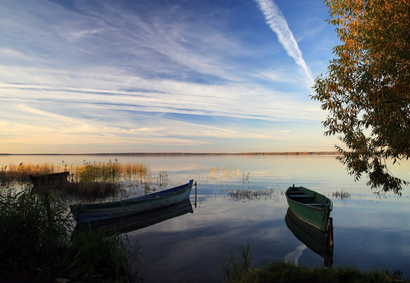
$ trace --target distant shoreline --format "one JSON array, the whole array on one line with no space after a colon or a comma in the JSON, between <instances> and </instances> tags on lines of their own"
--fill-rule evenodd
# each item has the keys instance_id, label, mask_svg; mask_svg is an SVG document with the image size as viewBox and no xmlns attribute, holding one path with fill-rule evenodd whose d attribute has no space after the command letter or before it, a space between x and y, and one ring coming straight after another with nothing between
<instances>
[{"instance_id":1,"label":"distant shoreline","mask_svg":"<svg viewBox=\"0 0 410 283\"><path fill-rule=\"evenodd\" d=\"M80 153L76 154L64 153L59 154L55 153L40 153L22 154L0 153L0 156L25 155L31 155L62 156L62 155L69 156L77 156L81 155L92 156L212 156L235 155L340 155L340 153L336 151L327 152L327 151L314 152L304 151L299 151L297 152L253 152L231 153L195 153L173 152L164 152L160 153L150 152L146 153L140 152L118 153Z\"/></svg>"}]
</instances>

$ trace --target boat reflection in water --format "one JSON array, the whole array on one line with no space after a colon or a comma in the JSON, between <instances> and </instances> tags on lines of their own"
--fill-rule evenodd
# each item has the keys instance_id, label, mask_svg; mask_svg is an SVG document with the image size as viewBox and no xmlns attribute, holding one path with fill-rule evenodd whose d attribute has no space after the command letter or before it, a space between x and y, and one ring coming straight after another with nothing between
<instances>
[{"instance_id":1,"label":"boat reflection in water","mask_svg":"<svg viewBox=\"0 0 410 283\"><path fill-rule=\"evenodd\" d=\"M75 231L87 229L96 230L103 230L108 233L125 233L144 228L188 213L194 213L189 198L181 202L165 207L149 211L127 216L120 218L111 219L98 221L90 222L86 224L79 224L75 227Z\"/></svg>"},{"instance_id":2,"label":"boat reflection in water","mask_svg":"<svg viewBox=\"0 0 410 283\"><path fill-rule=\"evenodd\" d=\"M297 239L307 246L311 250L320 256L324 258L324 265L327 267L331 267L333 263L333 245L331 245L330 240L329 233L326 231L322 231L316 228L301 220L294 214L290 208L288 208L285 220L287 226Z\"/></svg>"}]
</instances>

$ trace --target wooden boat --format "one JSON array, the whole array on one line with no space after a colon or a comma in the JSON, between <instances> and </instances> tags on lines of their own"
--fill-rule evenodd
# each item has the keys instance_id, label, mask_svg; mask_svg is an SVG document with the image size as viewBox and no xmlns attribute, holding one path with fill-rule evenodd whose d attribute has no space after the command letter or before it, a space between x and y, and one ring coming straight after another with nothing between
<instances>
[{"instance_id":1,"label":"wooden boat","mask_svg":"<svg viewBox=\"0 0 410 283\"><path fill-rule=\"evenodd\" d=\"M99 221L91 222L84 224L78 224L75 228L74 232L89 229L93 231L98 230L102 230L108 234L125 233L133 231L147 227L188 213L193 213L192 205L188 198L181 202L168 206L156 209L123 217L119 218L109 219Z\"/></svg>"},{"instance_id":2,"label":"wooden boat","mask_svg":"<svg viewBox=\"0 0 410 283\"><path fill-rule=\"evenodd\" d=\"M320 256L324 259L324 265L328 267L332 266L333 260L333 247L330 243L330 239L328 231L322 231L301 220L294 214L289 207L285 219L286 224L289 229L297 239L303 243L308 248Z\"/></svg>"},{"instance_id":3,"label":"wooden boat","mask_svg":"<svg viewBox=\"0 0 410 283\"><path fill-rule=\"evenodd\" d=\"M323 195L316 192L308 189L302 186L298 187L293 186L288 188L285 194L286 196L289 207L296 216L303 221L322 231L327 231L329 215L333 207L333 204L331 200Z\"/></svg>"},{"instance_id":4,"label":"wooden boat","mask_svg":"<svg viewBox=\"0 0 410 283\"><path fill-rule=\"evenodd\" d=\"M69 205L73 216L77 223L86 223L123 217L157 209L181 202L189 197L193 184L193 180L190 180L190 182L186 184L173 188L143 196L129 199L105 203L87 204L79 204Z\"/></svg>"},{"instance_id":5,"label":"wooden boat","mask_svg":"<svg viewBox=\"0 0 410 283\"><path fill-rule=\"evenodd\" d=\"M69 172L63 172L59 173L46 174L36 175L29 175L29 177L34 186L42 186L57 187L67 182L67 178L69 174Z\"/></svg>"}]
</instances>

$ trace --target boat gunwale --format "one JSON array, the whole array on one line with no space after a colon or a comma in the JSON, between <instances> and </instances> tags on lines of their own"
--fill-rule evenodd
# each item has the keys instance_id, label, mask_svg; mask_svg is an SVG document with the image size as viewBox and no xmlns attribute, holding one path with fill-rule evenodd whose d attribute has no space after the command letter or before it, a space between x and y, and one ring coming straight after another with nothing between
<instances>
[{"instance_id":1,"label":"boat gunwale","mask_svg":"<svg viewBox=\"0 0 410 283\"><path fill-rule=\"evenodd\" d=\"M124 231L128 232L147 227L154 224L159 223L166 220L189 213L193 213L192 204L188 198L180 202L156 209L130 215L113 218L105 219L94 221L78 222L75 229L79 230L91 228L92 229L102 229L110 231L111 230L118 232L119 231ZM160 219L160 221L156 221L155 219ZM119 218L121 220L118 222ZM168 215L171 214L171 217Z\"/></svg>"},{"instance_id":2,"label":"boat gunwale","mask_svg":"<svg viewBox=\"0 0 410 283\"><path fill-rule=\"evenodd\" d=\"M184 184L176 187L167 189L162 191L142 196L140 196L128 199L115 201L111 202L96 203L84 204L74 204L70 205L71 210L72 209L80 209L85 206L90 208L94 208L116 206L119 204L123 204L124 206L133 204L136 202L144 201L148 201L154 199L159 199L163 197L168 197L172 195L180 193L183 188L185 188L192 187L193 181L194 180L190 180L189 183Z\"/></svg>"},{"instance_id":3,"label":"boat gunwale","mask_svg":"<svg viewBox=\"0 0 410 283\"><path fill-rule=\"evenodd\" d=\"M309 220L299 214L295 209L307 209L312 212L322 214L324 218L328 221L331 212L333 208L333 202L327 197L322 194L312 190L306 188L302 186L297 187L293 186L288 188L285 193L286 198L290 208L293 212L300 220L313 227L319 230L323 231L327 231L327 224L322 223L314 221L315 222L309 222ZM321 202L317 202L318 204L322 204L323 206L319 208L319 207L312 206L308 203L304 203L291 198L290 193L293 190L298 189L304 194L311 196L313 198L319 197Z\"/></svg>"},{"instance_id":4,"label":"boat gunwale","mask_svg":"<svg viewBox=\"0 0 410 283\"><path fill-rule=\"evenodd\" d=\"M42 181L45 182L50 181L48 182L59 181L66 181L66 180L69 175L69 171L65 171L56 173L34 174L30 174L29 177L31 182L33 183Z\"/></svg>"},{"instance_id":5,"label":"boat gunwale","mask_svg":"<svg viewBox=\"0 0 410 283\"><path fill-rule=\"evenodd\" d=\"M321 208L313 206L299 202L298 202L294 200L291 199L289 199L295 203L302 205L303 205L312 209L314 209L320 211L325 210L325 208L327 205L328 204L324 204L323 207L319 207Z\"/></svg>"},{"instance_id":6,"label":"boat gunwale","mask_svg":"<svg viewBox=\"0 0 410 283\"><path fill-rule=\"evenodd\" d=\"M193 184L193 180L190 180L188 183L159 192L126 200L122 200L113 202L90 204L78 204L70 205L70 209L73 216L77 223L84 223L98 221L105 219L112 219L126 216L131 214L138 213L172 205L175 201L173 203L169 203L150 208L149 205L140 211L134 211L133 207L136 205L140 205L149 204L153 202L161 201L163 199L173 198L178 199L182 197L185 199L186 193L188 198ZM95 213L98 212L100 216L98 219L94 219L93 213ZM105 209L109 209L111 212L104 214L100 212ZM128 214L128 209L131 209ZM82 215L89 215L87 216L80 216ZM158 195L162 195L159 198ZM112 215L113 212L116 215Z\"/></svg>"},{"instance_id":7,"label":"boat gunwale","mask_svg":"<svg viewBox=\"0 0 410 283\"><path fill-rule=\"evenodd\" d=\"M333 206L333 202L327 197L322 194L306 188L302 186L298 186L300 187L290 187L286 190L285 195L288 201L290 200L291 201L294 203L302 205L306 207L318 210L324 210L327 206L330 213L331 210L332 212ZM290 190L294 189L295 188L302 188L310 193L312 193L312 197L316 198L316 196L320 196L324 198L327 201L325 202L320 202L317 204L323 204L323 208L319 208L309 205L309 203L306 203L300 202L292 198L293 197L289 195Z\"/></svg>"}]
</instances>

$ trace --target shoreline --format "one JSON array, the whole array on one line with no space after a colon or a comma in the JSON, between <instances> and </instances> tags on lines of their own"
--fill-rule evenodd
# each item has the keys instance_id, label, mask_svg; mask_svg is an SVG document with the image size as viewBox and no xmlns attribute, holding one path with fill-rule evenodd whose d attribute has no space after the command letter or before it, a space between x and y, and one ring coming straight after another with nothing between
<instances>
[{"instance_id":1,"label":"shoreline","mask_svg":"<svg viewBox=\"0 0 410 283\"><path fill-rule=\"evenodd\" d=\"M327 151L312 152L306 151L298 151L296 152L252 152L230 153L201 153L179 152L140 152L118 153L28 153L24 154L6 153L0 153L0 156L13 156L30 155L34 156L38 155L53 156L77 156L81 155L94 156L212 156L235 155L340 155L340 153L336 151L327 152Z\"/></svg>"}]
</instances>

